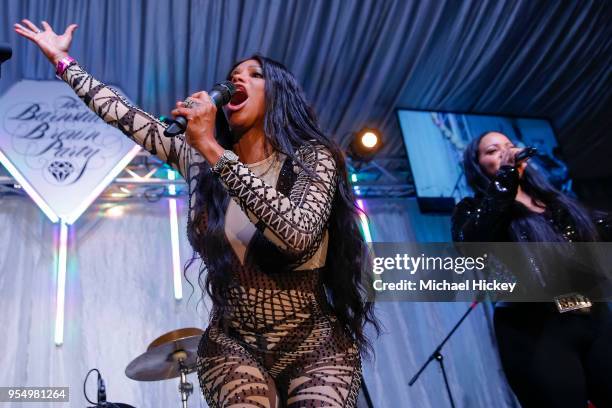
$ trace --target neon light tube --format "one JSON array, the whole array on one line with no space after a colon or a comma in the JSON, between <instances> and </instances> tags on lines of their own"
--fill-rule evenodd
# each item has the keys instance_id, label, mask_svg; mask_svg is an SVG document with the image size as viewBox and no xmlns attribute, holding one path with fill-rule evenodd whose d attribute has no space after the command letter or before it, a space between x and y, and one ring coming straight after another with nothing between
<instances>
[{"instance_id":1,"label":"neon light tube","mask_svg":"<svg viewBox=\"0 0 612 408\"><path fill-rule=\"evenodd\" d=\"M60 231L58 251L57 276L56 310L55 331L54 339L56 346L60 346L63 344L64 332L64 320L65 298L66 277L67 265L67 250L68 226L62 219L60 222Z\"/></svg>"},{"instance_id":2,"label":"neon light tube","mask_svg":"<svg viewBox=\"0 0 612 408\"><path fill-rule=\"evenodd\" d=\"M181 268L179 244L178 219L177 203L175 198L169 198L169 205L170 229L173 276L174 290L174 296L176 300L182 299L182 285ZM172 184L168 186L169 195L176 195L176 186ZM168 179L175 180L176 176L174 170L168 170Z\"/></svg>"},{"instance_id":3,"label":"neon light tube","mask_svg":"<svg viewBox=\"0 0 612 408\"><path fill-rule=\"evenodd\" d=\"M364 238L366 242L371 243L372 239L368 221L365 213L364 214L363 212L359 214L360 219ZM358 206L361 210L365 212L365 208L364 205L363 200L359 199L357 200L356 201Z\"/></svg>"},{"instance_id":4,"label":"neon light tube","mask_svg":"<svg viewBox=\"0 0 612 408\"><path fill-rule=\"evenodd\" d=\"M0 163L2 163L7 170L22 187L43 212L50 220L53 224L59 221L59 217L36 191L26 180L16 168L0 150Z\"/></svg>"},{"instance_id":5,"label":"neon light tube","mask_svg":"<svg viewBox=\"0 0 612 408\"><path fill-rule=\"evenodd\" d=\"M95 187L81 204L80 206L76 208L73 212L63 217L63 221L67 224L70 225L76 221L80 216L110 183L119 173L135 156L142 148L139 146L134 146L130 152L119 161L110 171L99 184Z\"/></svg>"}]
</instances>

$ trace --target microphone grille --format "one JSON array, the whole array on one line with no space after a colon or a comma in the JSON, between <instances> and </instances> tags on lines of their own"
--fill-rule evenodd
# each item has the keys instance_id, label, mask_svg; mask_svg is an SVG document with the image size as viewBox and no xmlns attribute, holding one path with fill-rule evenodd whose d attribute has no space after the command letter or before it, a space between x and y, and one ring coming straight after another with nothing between
<instances>
[{"instance_id":1,"label":"microphone grille","mask_svg":"<svg viewBox=\"0 0 612 408\"><path fill-rule=\"evenodd\" d=\"M236 89L234 85L231 81L226 80L217 84L217 85L213 88L217 90L221 93L223 100L223 104L228 103L233 95L235 93Z\"/></svg>"}]
</instances>

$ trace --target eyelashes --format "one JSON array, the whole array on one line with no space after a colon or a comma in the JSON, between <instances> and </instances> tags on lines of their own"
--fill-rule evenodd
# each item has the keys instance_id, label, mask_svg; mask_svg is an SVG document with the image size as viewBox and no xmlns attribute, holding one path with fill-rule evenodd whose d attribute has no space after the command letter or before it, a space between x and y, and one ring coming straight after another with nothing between
<instances>
[{"instance_id":1,"label":"eyelashes","mask_svg":"<svg viewBox=\"0 0 612 408\"><path fill-rule=\"evenodd\" d=\"M262 78L263 80L264 76L263 73L258 71L254 71L249 74L250 77L258 78ZM231 81L239 73L233 72L226 78Z\"/></svg>"},{"instance_id":2,"label":"eyelashes","mask_svg":"<svg viewBox=\"0 0 612 408\"><path fill-rule=\"evenodd\" d=\"M486 151L485 150L485 155L490 155L495 153L499 151L498 149L492 149L494 150ZM517 147L513 145L512 145L511 146L507 146L507 149L512 149Z\"/></svg>"}]
</instances>

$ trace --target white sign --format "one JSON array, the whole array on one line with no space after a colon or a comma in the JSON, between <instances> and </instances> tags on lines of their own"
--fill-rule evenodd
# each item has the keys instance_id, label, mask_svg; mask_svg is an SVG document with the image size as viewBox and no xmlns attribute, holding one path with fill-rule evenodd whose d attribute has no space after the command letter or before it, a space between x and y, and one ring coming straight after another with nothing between
<instances>
[{"instance_id":1,"label":"white sign","mask_svg":"<svg viewBox=\"0 0 612 408\"><path fill-rule=\"evenodd\" d=\"M0 99L0 161L54 223L60 220L71 225L133 158L141 148L116 129L108 125L86 106L66 83L59 81L38 81L24 80L11 87Z\"/></svg>"}]
</instances>

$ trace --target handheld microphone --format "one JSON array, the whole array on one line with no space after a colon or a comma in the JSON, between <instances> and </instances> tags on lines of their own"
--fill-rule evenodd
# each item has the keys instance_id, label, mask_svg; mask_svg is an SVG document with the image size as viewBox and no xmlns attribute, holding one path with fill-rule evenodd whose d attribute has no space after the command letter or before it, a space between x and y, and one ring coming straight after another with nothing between
<instances>
[{"instance_id":1,"label":"handheld microphone","mask_svg":"<svg viewBox=\"0 0 612 408\"><path fill-rule=\"evenodd\" d=\"M517 154L515 156L515 163L517 164L532 157L537 153L537 149L534 147L530 146L526 147Z\"/></svg>"},{"instance_id":2,"label":"handheld microphone","mask_svg":"<svg viewBox=\"0 0 612 408\"><path fill-rule=\"evenodd\" d=\"M97 392L98 404L106 404L106 390L104 381L101 376L102 375L98 374L98 390Z\"/></svg>"},{"instance_id":3,"label":"handheld microphone","mask_svg":"<svg viewBox=\"0 0 612 408\"><path fill-rule=\"evenodd\" d=\"M0 65L5 61L11 58L12 54L12 49L9 44L0 43Z\"/></svg>"},{"instance_id":4,"label":"handheld microphone","mask_svg":"<svg viewBox=\"0 0 612 408\"><path fill-rule=\"evenodd\" d=\"M229 102L235 92L235 87L231 81L223 81L223 82L216 84L209 93L209 95L218 109ZM164 135L168 137L173 137L184 132L187 127L187 119L183 116L178 116L172 124L164 131Z\"/></svg>"}]
</instances>

